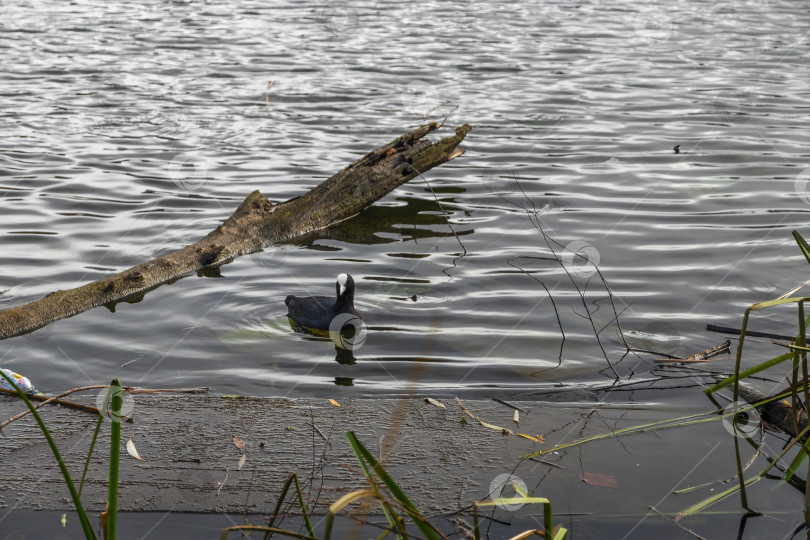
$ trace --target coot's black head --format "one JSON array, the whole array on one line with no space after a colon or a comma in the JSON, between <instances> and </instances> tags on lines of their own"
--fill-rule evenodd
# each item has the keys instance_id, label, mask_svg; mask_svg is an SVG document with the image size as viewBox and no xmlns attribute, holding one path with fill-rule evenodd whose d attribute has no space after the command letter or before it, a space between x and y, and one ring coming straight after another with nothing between
<instances>
[{"instance_id":1,"label":"coot's black head","mask_svg":"<svg viewBox=\"0 0 810 540\"><path fill-rule=\"evenodd\" d=\"M353 301L355 290L355 284L353 278L348 274L342 273L337 276L336 287L336 304L344 304L353 305Z\"/></svg>"}]
</instances>

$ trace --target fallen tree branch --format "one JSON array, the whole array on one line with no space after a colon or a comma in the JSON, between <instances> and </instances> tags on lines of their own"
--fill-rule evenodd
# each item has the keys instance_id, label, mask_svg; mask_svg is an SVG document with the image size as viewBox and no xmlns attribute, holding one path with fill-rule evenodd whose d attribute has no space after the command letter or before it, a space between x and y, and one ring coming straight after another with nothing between
<instances>
[{"instance_id":1,"label":"fallen tree branch","mask_svg":"<svg viewBox=\"0 0 810 540\"><path fill-rule=\"evenodd\" d=\"M458 146L472 127L466 124L456 129L454 135L433 143L422 138L441 126L434 122L422 126L369 153L301 196L275 204L257 190L250 193L230 217L221 225L198 242L113 275L73 289L56 291L37 301L0 311L0 340L33 331L59 319L72 316L97 306L109 305L146 292L164 283L205 267L227 263L237 256L255 252L271 244L278 243L324 228L356 215L364 208L417 175L463 154L465 150Z\"/></svg>"},{"instance_id":2,"label":"fallen tree branch","mask_svg":"<svg viewBox=\"0 0 810 540\"><path fill-rule=\"evenodd\" d=\"M95 414L100 414L100 411L95 407L79 403L63 400L62 398L74 393L90 390L108 388L110 385L92 385L82 387L74 388L54 396L47 396L43 394L27 394L28 400L40 402L34 409L38 409L47 404L55 405L67 408L89 412ZM138 387L133 387L125 386L121 388L129 394L185 393L190 393L194 394L207 392L209 388L178 388L156 389L146 389ZM12 422L17 420L27 415L31 412L29 408L0 424L0 430ZM0 388L0 393L12 397L18 398L19 395L16 390L11 390L4 388ZM122 420L131 424L134 420L127 416L121 416Z\"/></svg>"}]
</instances>

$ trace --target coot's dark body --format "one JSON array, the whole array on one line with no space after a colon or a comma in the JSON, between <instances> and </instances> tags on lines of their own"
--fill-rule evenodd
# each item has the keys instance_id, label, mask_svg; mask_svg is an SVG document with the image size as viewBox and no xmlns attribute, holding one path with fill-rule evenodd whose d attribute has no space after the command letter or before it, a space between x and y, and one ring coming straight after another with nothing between
<instances>
[{"instance_id":1,"label":"coot's dark body","mask_svg":"<svg viewBox=\"0 0 810 540\"><path fill-rule=\"evenodd\" d=\"M355 285L351 276L347 274L340 274L337 279L336 286L336 297L332 298L323 296L299 297L291 295L286 298L285 303L288 308L288 316L299 326L306 328L325 331L330 330L330 325L335 317L341 314L347 314L363 319L353 306Z\"/></svg>"}]
</instances>

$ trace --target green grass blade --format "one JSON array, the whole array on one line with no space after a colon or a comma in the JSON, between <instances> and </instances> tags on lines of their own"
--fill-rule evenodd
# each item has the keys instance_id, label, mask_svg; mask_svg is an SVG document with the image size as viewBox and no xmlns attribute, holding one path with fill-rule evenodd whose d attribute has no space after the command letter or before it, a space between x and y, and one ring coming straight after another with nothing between
<instances>
[{"instance_id":1,"label":"green grass blade","mask_svg":"<svg viewBox=\"0 0 810 540\"><path fill-rule=\"evenodd\" d=\"M547 498L526 496L518 490L518 486L513 486L521 495L520 497L500 498L482 501L478 501L474 503L474 526L475 538L480 538L480 533L478 525L477 510L478 507L509 505L536 504L543 504L545 538L564 538L567 534L567 530L562 527L555 537L554 535L553 514L551 503Z\"/></svg>"},{"instance_id":2,"label":"green grass blade","mask_svg":"<svg viewBox=\"0 0 810 540\"><path fill-rule=\"evenodd\" d=\"M57 461L58 465L69 490L72 499L81 523L82 528L86 539L91 540L95 540L96 536L84 510L74 484L58 449L50 433L36 409L24 392L23 393L11 378L0 370L0 375L15 389L22 400L24 401L45 437L52 452Z\"/></svg>"},{"instance_id":3,"label":"green grass blade","mask_svg":"<svg viewBox=\"0 0 810 540\"><path fill-rule=\"evenodd\" d=\"M793 353L791 352L776 357L770 360L761 363L744 371L740 372L739 379L743 379L757 373L774 366L789 359L793 359ZM738 379L737 376L732 376L714 385L703 392L710 394L714 393L721 389L731 385Z\"/></svg>"},{"instance_id":4,"label":"green grass blade","mask_svg":"<svg viewBox=\"0 0 810 540\"><path fill-rule=\"evenodd\" d=\"M345 435L349 441L352 448L359 461L366 461L374 471L377 476L386 486L394 497L402 506L407 512L424 536L429 540L439 540L444 537L431 525L425 520L415 506L377 460L360 442L352 431L347 431ZM365 466L363 470L367 470Z\"/></svg>"},{"instance_id":5,"label":"green grass blade","mask_svg":"<svg viewBox=\"0 0 810 540\"><path fill-rule=\"evenodd\" d=\"M550 505L550 501L546 498L538 497L527 497L522 496L518 497L510 497L500 498L476 502L475 504L480 507L504 505L535 504L541 504Z\"/></svg>"},{"instance_id":6,"label":"green grass blade","mask_svg":"<svg viewBox=\"0 0 810 540\"><path fill-rule=\"evenodd\" d=\"M701 423L718 421L719 417L701 418L710 415L715 415L723 411L723 409L717 409L717 410L695 414L677 418L659 421L641 425L633 426L610 432L601 434L559 445L548 449L536 451L522 456L522 459L529 459L583 444L596 441L630 434L648 432L663 429L688 426Z\"/></svg>"},{"instance_id":7,"label":"green grass blade","mask_svg":"<svg viewBox=\"0 0 810 540\"><path fill-rule=\"evenodd\" d=\"M294 475L294 480L300 508L306 525L307 531L311 537L315 537L314 531L307 509L306 505L300 485L299 480L297 475Z\"/></svg>"},{"instance_id":8,"label":"green grass blade","mask_svg":"<svg viewBox=\"0 0 810 540\"><path fill-rule=\"evenodd\" d=\"M311 537L315 537L314 531L302 492L297 474L291 472L286 479L272 516L268 523L268 528L273 528L276 520L281 510L283 503L292 484L295 484L298 501L305 523L308 532ZM265 539L268 538L270 533L265 535Z\"/></svg>"},{"instance_id":9,"label":"green grass blade","mask_svg":"<svg viewBox=\"0 0 810 540\"><path fill-rule=\"evenodd\" d=\"M111 424L110 456L108 486L107 517L107 533L106 540L115 540L117 528L118 492L120 457L121 425L122 393L120 381L116 378L111 382L108 394L110 395L111 407L110 415Z\"/></svg>"},{"instance_id":10,"label":"green grass blade","mask_svg":"<svg viewBox=\"0 0 810 540\"><path fill-rule=\"evenodd\" d=\"M810 300L810 297L791 297L789 298L779 298L775 299L754 304L749 309L753 310L757 310L784 304L801 302Z\"/></svg>"},{"instance_id":11,"label":"green grass blade","mask_svg":"<svg viewBox=\"0 0 810 540\"><path fill-rule=\"evenodd\" d=\"M676 521L701 511L702 510L728 496L740 490L740 485L738 484L720 493L714 495L690 507L678 514L675 518ZM761 479L763 477L757 475L745 481L746 486L751 484Z\"/></svg>"},{"instance_id":12,"label":"green grass blade","mask_svg":"<svg viewBox=\"0 0 810 540\"><path fill-rule=\"evenodd\" d=\"M544 538L554 538L553 514L551 504L552 503L548 502L543 504L544 508L544 524L545 534Z\"/></svg>"},{"instance_id":13,"label":"green grass blade","mask_svg":"<svg viewBox=\"0 0 810 540\"><path fill-rule=\"evenodd\" d=\"M800 248L808 263L810 263L810 246L804 239L798 231L794 230L793 229L792 234L794 238L797 242Z\"/></svg>"},{"instance_id":14,"label":"green grass blade","mask_svg":"<svg viewBox=\"0 0 810 540\"><path fill-rule=\"evenodd\" d=\"M98 434L103 421L103 413L100 413L93 435L88 453L85 462L78 493L80 497L81 495L86 476L97 439ZM101 410L106 412L109 398L109 392L108 390L103 407Z\"/></svg>"},{"instance_id":15,"label":"green grass blade","mask_svg":"<svg viewBox=\"0 0 810 540\"><path fill-rule=\"evenodd\" d=\"M797 469L801 464L808 456L806 449L802 448L796 456L787 471L783 479L779 484L784 483L789 481L795 473Z\"/></svg>"}]
</instances>

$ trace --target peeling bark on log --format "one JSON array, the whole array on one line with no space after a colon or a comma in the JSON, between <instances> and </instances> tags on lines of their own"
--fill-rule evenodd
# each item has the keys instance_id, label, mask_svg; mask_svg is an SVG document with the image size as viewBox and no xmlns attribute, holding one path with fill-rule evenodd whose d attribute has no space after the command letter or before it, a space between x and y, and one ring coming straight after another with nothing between
<instances>
[{"instance_id":1,"label":"peeling bark on log","mask_svg":"<svg viewBox=\"0 0 810 540\"><path fill-rule=\"evenodd\" d=\"M207 267L227 263L237 256L255 252L273 243L279 243L329 226L353 216L366 207L417 175L463 154L465 150L458 146L472 127L466 124L456 129L454 135L435 143L421 139L440 127L436 122L424 125L359 159L303 195L278 204L273 203L257 190L250 193L231 216L220 226L196 243L108 277L73 289L56 291L37 301L0 311L0 340L33 331L57 320L75 315L91 308L114 303L145 292L188 273Z\"/></svg>"}]
</instances>

